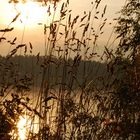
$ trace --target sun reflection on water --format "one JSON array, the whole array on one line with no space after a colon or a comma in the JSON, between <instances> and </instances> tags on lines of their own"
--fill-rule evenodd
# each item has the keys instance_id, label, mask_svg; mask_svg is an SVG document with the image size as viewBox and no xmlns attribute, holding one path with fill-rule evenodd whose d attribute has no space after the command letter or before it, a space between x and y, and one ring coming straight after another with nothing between
<instances>
[{"instance_id":1,"label":"sun reflection on water","mask_svg":"<svg viewBox=\"0 0 140 140\"><path fill-rule=\"evenodd\" d=\"M19 137L20 140L25 140L26 139L26 135L27 131L26 133L27 129L26 131L27 127L26 129L27 121L28 120L24 117L20 116L20 119L17 125L18 129L18 133Z\"/></svg>"},{"instance_id":2,"label":"sun reflection on water","mask_svg":"<svg viewBox=\"0 0 140 140\"><path fill-rule=\"evenodd\" d=\"M36 117L31 119L29 116L25 115L24 116L20 116L19 119L18 124L17 122L17 127L18 133L17 134L18 136L18 140L27 140L30 134L30 133L37 134L39 130L38 129L38 118L36 118Z\"/></svg>"}]
</instances>

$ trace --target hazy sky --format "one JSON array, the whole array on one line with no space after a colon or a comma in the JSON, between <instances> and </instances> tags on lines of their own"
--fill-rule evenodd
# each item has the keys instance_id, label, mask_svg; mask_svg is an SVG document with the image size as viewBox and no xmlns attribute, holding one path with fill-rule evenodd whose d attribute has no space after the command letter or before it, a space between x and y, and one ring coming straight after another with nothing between
<instances>
[{"instance_id":1,"label":"hazy sky","mask_svg":"<svg viewBox=\"0 0 140 140\"><path fill-rule=\"evenodd\" d=\"M22 5L18 6L16 10L15 9L13 5L9 4L8 5L8 0L0 0L0 29L6 28L11 21L12 21L13 17L15 17L17 11L20 10L23 12L22 17L21 16L22 20L23 23L25 19L26 21L24 22L27 22L26 25L22 23L21 22L20 20L16 22L13 26L15 27L15 30L11 33L7 33L3 36L5 36L10 40L14 39L14 37L17 37L17 41L23 43L28 43L30 40L34 46L34 51L35 53L39 52L43 52L44 50L42 46L44 46L44 40L43 31L43 27L36 24L39 22L45 22L47 19L47 21L50 19L43 18L47 16L45 15L46 11L47 10L39 7L41 6L34 4L29 5L31 6L25 7ZM124 4L125 0L102 0L99 10L102 10L107 3L107 7L106 16L108 18L108 22L112 22L114 18L119 16L120 15L115 13L118 11L119 11ZM70 9L72 9L73 16L74 15L82 15L84 11L89 11L91 8L91 0L70 0ZM6 54L12 49L6 42L2 42L1 44L0 42L0 54ZM106 42L108 40L106 35L110 36L109 35L112 30L112 26L106 26L106 31L105 38L104 36L101 40L102 42ZM30 20L27 21L26 13L27 15L28 13L29 18L33 20L30 21ZM2 35L2 33L0 33L0 38Z\"/></svg>"}]
</instances>

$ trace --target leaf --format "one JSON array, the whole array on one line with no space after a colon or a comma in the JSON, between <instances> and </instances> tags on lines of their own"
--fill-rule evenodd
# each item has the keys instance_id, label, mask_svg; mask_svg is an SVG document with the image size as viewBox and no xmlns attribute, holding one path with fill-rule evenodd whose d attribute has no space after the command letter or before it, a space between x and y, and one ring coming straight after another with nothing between
<instances>
[{"instance_id":1,"label":"leaf","mask_svg":"<svg viewBox=\"0 0 140 140\"><path fill-rule=\"evenodd\" d=\"M105 5L104 9L103 14L105 14L107 7L107 5Z\"/></svg>"},{"instance_id":2,"label":"leaf","mask_svg":"<svg viewBox=\"0 0 140 140\"><path fill-rule=\"evenodd\" d=\"M98 17L96 15L94 18L98 19Z\"/></svg>"},{"instance_id":3,"label":"leaf","mask_svg":"<svg viewBox=\"0 0 140 140\"><path fill-rule=\"evenodd\" d=\"M14 45L16 40L17 40L17 37L15 37L12 42L9 43L12 45Z\"/></svg>"},{"instance_id":4,"label":"leaf","mask_svg":"<svg viewBox=\"0 0 140 140\"><path fill-rule=\"evenodd\" d=\"M27 45L25 44L21 44L17 46L17 49L23 47Z\"/></svg>"},{"instance_id":5,"label":"leaf","mask_svg":"<svg viewBox=\"0 0 140 140\"><path fill-rule=\"evenodd\" d=\"M6 38L5 37L1 37L0 39L0 43L2 40L6 40Z\"/></svg>"},{"instance_id":6,"label":"leaf","mask_svg":"<svg viewBox=\"0 0 140 140\"><path fill-rule=\"evenodd\" d=\"M85 24L82 24L78 27L82 27L86 25Z\"/></svg>"},{"instance_id":7,"label":"leaf","mask_svg":"<svg viewBox=\"0 0 140 140\"><path fill-rule=\"evenodd\" d=\"M86 14L85 16L81 18L81 23L87 16Z\"/></svg>"},{"instance_id":8,"label":"leaf","mask_svg":"<svg viewBox=\"0 0 140 140\"><path fill-rule=\"evenodd\" d=\"M95 13L98 14L100 12L98 11Z\"/></svg>"},{"instance_id":9,"label":"leaf","mask_svg":"<svg viewBox=\"0 0 140 140\"><path fill-rule=\"evenodd\" d=\"M70 27L71 19L71 15L70 13L68 23Z\"/></svg>"},{"instance_id":10,"label":"leaf","mask_svg":"<svg viewBox=\"0 0 140 140\"><path fill-rule=\"evenodd\" d=\"M20 13L18 13L12 21L11 23L15 22L20 15Z\"/></svg>"},{"instance_id":11,"label":"leaf","mask_svg":"<svg viewBox=\"0 0 140 140\"><path fill-rule=\"evenodd\" d=\"M31 51L33 48L32 44L29 42L30 47Z\"/></svg>"},{"instance_id":12,"label":"leaf","mask_svg":"<svg viewBox=\"0 0 140 140\"><path fill-rule=\"evenodd\" d=\"M24 52L26 55L27 51L27 45L25 45L25 49Z\"/></svg>"},{"instance_id":13,"label":"leaf","mask_svg":"<svg viewBox=\"0 0 140 140\"><path fill-rule=\"evenodd\" d=\"M89 12L88 19L89 22L91 17L91 12Z\"/></svg>"},{"instance_id":14,"label":"leaf","mask_svg":"<svg viewBox=\"0 0 140 140\"><path fill-rule=\"evenodd\" d=\"M38 23L38 25L43 25L43 23Z\"/></svg>"},{"instance_id":15,"label":"leaf","mask_svg":"<svg viewBox=\"0 0 140 140\"><path fill-rule=\"evenodd\" d=\"M11 28L1 29L0 32L9 32L13 30L14 28L13 27Z\"/></svg>"},{"instance_id":16,"label":"leaf","mask_svg":"<svg viewBox=\"0 0 140 140\"><path fill-rule=\"evenodd\" d=\"M101 31L104 26L105 26L106 22L105 22L101 25L100 30Z\"/></svg>"}]
</instances>

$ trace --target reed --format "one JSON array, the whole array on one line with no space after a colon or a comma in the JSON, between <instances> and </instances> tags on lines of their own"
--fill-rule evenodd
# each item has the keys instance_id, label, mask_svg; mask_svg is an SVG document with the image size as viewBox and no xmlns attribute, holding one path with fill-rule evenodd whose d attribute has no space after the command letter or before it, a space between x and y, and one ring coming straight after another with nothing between
<instances>
[{"instance_id":1,"label":"reed","mask_svg":"<svg viewBox=\"0 0 140 140\"><path fill-rule=\"evenodd\" d=\"M28 140L62 140L66 139L71 140L87 139L92 140L106 140L110 139L117 140L121 139L136 138L139 136L136 132L137 130L139 118L136 111L132 111L135 104L137 109L139 103L134 101L136 96L133 99L132 94L128 95L128 93L138 89L139 86L135 87L139 81L137 77L139 65L136 60L137 65L132 65L131 60L125 59L119 55L114 53L109 49L110 45L107 43L105 50L101 56L95 51L98 47L98 40L102 37L104 27L107 23L107 19L105 16L107 5L101 10L98 9L102 0L97 0L91 3L91 9L88 11L84 11L83 15L73 15L71 9L69 9L69 0L63 3L59 11L57 9L58 1L53 0L50 5L45 1L37 1L43 3L47 10L49 16L51 20L44 24L40 24L44 30L44 56L40 56L40 52L36 56L31 53L34 47L30 41L29 44L23 42L17 45L16 41L17 37L7 43L15 48L10 51L6 57L0 57L0 73L1 77L0 82L0 101L1 105L0 116L0 121L5 123L0 125L0 137L3 139L19 139L17 125L21 116L26 116L30 122L26 136ZM7 28L0 30L3 34L0 38L0 43L4 40L9 40L4 36L15 29L11 25L18 20L20 14L18 13ZM23 51L25 60L23 61L23 56L16 56L19 51ZM96 59L100 60L99 65L92 64ZM29 57L27 53L28 51L32 57L28 67ZM101 64L105 65L106 69L101 70ZM96 21L99 23L97 27L93 26ZM10 2L18 3L18 0L11 0ZM129 124L133 130L132 132L128 127ZM59 16L56 21L56 11ZM133 81L133 86L129 85ZM18 61L13 60L17 57ZM21 72L24 68L26 71ZM135 56L139 57L139 53ZM130 100L133 100L130 105ZM124 77L131 77L129 79Z\"/></svg>"}]
</instances>

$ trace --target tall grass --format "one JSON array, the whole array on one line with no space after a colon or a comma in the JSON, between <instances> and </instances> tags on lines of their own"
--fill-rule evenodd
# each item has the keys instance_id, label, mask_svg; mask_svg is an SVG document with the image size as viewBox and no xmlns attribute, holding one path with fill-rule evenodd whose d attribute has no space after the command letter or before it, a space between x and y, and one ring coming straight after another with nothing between
<instances>
[{"instance_id":1,"label":"tall grass","mask_svg":"<svg viewBox=\"0 0 140 140\"><path fill-rule=\"evenodd\" d=\"M37 99L35 106L30 107L29 100L26 100L26 91L30 90L29 88L31 81L36 77L28 77L29 75L33 75L33 73L25 74L25 76L19 75L8 75L10 79L16 78L16 81L10 83L8 88L10 87L14 93L12 97L12 101L6 101L6 112L13 104L22 109L20 113L17 112L17 108L12 108L15 109L14 115L17 114L14 118L14 123L18 122L18 117L23 114L24 110L26 110L26 114L32 118L32 125L34 125L34 117L37 116L39 120L38 125L39 129L38 134L35 135L33 129L31 134L28 139L48 139L99 139L100 131L102 130L101 126L102 120L101 122L102 117L97 108L97 105L99 101L98 97L101 92L97 87L96 83L98 76L91 80L90 75L94 68L90 68L90 64L86 63L86 61L93 61L95 58L100 57L95 51L97 44L98 39L103 33L103 28L106 23L107 19L105 18L105 14L107 6L106 5L102 11L98 11L98 8L101 1L96 1L91 3L91 10L84 12L82 16L78 15L72 15L71 11L69 8L69 1L67 1L62 4L60 11L56 11L57 5L56 1L54 2L51 10L48 10L48 14L51 18L51 22L44 24L45 50L45 54L44 59L41 65L42 73L42 79L40 85L39 92L35 98ZM22 43L14 48L6 58L6 65L7 67L10 60L17 52L20 48L24 48L25 55L28 48L27 44ZM99 25L95 30L94 24L95 20L99 20ZM55 21L56 12L59 12L60 18ZM81 61L83 61L82 70L81 74L79 72L80 64L81 66ZM2 32L8 32L13 30L8 28ZM13 20L15 23L19 15L19 13ZM39 61L40 57L38 53L37 57L37 61ZM21 101L24 96L25 98L25 102ZM52 66L57 70L53 72ZM30 50L33 46L30 42ZM46 5L46 9L51 6ZM5 86L8 83L4 82ZM18 64L22 63L20 60ZM79 77L83 77L80 80ZM13 121L12 117L10 121ZM13 70L8 67L11 71ZM9 106L9 102L11 103ZM16 40L12 41L15 42Z\"/></svg>"},{"instance_id":2,"label":"tall grass","mask_svg":"<svg viewBox=\"0 0 140 140\"><path fill-rule=\"evenodd\" d=\"M98 39L102 36L104 27L107 21L105 16L107 5L101 10L98 9L102 0L97 0L91 3L91 10L83 12L83 15L73 15L71 9L69 9L69 0L68 0L62 4L60 10L57 12L57 1L53 1L49 6L46 2L45 7L52 10L48 10L48 16L50 16L50 22L43 24L45 41L44 42L44 56L40 56L38 52L36 58L36 62L32 62L32 69L29 73L20 74L22 60L13 63L12 59L20 49L24 50L25 57L27 57L27 53L28 49L32 53L33 48L32 43L26 44L23 43L18 45L15 44L16 38L11 42L8 42L15 47L5 58L1 62L1 78L2 76L1 85L1 116L5 118L7 123L5 126L7 129L11 125L11 129L15 135L11 136L9 130L1 131L5 134L0 134L1 137L7 137L7 139L18 139L16 126L20 116L28 116L31 122L27 136L27 139L50 140L61 140L66 139L71 140L88 139L86 140L116 139L120 139L124 138L124 131L121 126L122 120L120 116L122 108L114 109L120 106L122 101L118 98L124 99L124 97L116 96L115 91L119 92L119 82L116 87L116 79L123 78L118 72L121 68L117 66L113 69L114 64L112 58L110 62L107 66L106 72L99 76L100 65L94 67L89 62L100 59L100 62L104 62L104 57L106 59L114 57L114 56L106 46L104 54L100 55L95 51L98 46ZM41 72L39 76L41 80L39 83L39 90L35 91L35 84L37 77L34 72L34 65L39 65ZM6 29L0 30L3 34L0 39L0 41L7 39L3 36L14 29L9 26L16 21L20 15L17 12L17 14L10 24ZM99 23L97 27L93 27L96 20ZM93 72L96 72L97 76L91 77ZM35 99L30 99L30 91ZM59 16L56 21L56 11ZM38 131L35 130L37 125ZM10 94L11 98L7 98Z\"/></svg>"}]
</instances>

